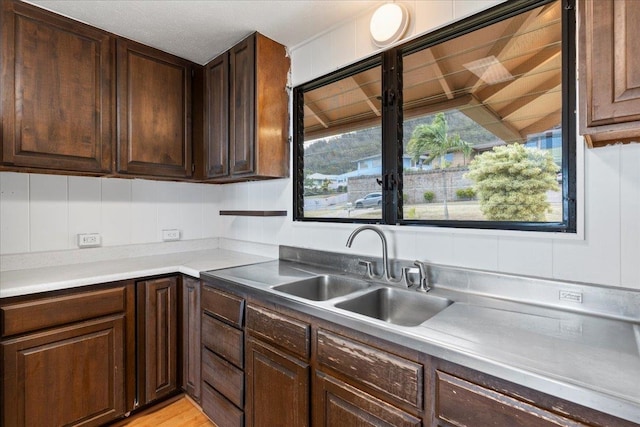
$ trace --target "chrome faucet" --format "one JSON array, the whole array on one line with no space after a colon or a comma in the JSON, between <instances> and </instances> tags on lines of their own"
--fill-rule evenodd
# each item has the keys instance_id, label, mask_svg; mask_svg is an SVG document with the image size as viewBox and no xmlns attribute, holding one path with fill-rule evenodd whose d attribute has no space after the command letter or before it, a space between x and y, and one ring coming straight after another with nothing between
<instances>
[{"instance_id":1,"label":"chrome faucet","mask_svg":"<svg viewBox=\"0 0 640 427\"><path fill-rule=\"evenodd\" d=\"M408 267L401 268L401 278L394 278L391 273L391 269L388 257L388 247L386 238L383 232L377 227L370 225L364 225L354 230L349 236L347 240L346 246L351 247L356 236L361 232L365 230L370 230L376 233L380 237L382 244L382 257L383 259L382 274L376 275L373 270L372 262L361 260L360 262L367 266L367 275L370 279L377 280L384 280L390 283L397 283L404 282L406 287L411 287L412 284L409 279L409 273L415 273L416 268ZM414 264L417 268L419 275L419 282L417 290L427 292L430 290L427 272L425 264L419 261L415 261Z\"/></svg>"},{"instance_id":2,"label":"chrome faucet","mask_svg":"<svg viewBox=\"0 0 640 427\"><path fill-rule=\"evenodd\" d=\"M351 247L354 239L359 233L365 230L370 230L376 232L381 239L382 243L383 269L381 276L376 276L373 271L372 263L369 261L362 261L367 267L367 274L370 279L382 279L391 282L396 280L391 276L388 257L387 241L383 232L377 227L369 225L364 225L354 230L349 236L347 240L346 246Z\"/></svg>"}]
</instances>

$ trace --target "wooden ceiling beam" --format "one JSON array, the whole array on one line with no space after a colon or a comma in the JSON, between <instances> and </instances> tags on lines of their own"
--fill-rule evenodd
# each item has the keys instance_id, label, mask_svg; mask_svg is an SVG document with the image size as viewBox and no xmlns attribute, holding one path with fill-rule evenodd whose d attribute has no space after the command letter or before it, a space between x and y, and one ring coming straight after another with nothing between
<instances>
[{"instance_id":1,"label":"wooden ceiling beam","mask_svg":"<svg viewBox=\"0 0 640 427\"><path fill-rule=\"evenodd\" d=\"M501 119L500 116L489 107L474 97L471 97L471 101L463 108L459 109L459 111L481 126L507 143L520 142L524 142L526 138L525 134L519 131L513 126Z\"/></svg>"},{"instance_id":2,"label":"wooden ceiling beam","mask_svg":"<svg viewBox=\"0 0 640 427\"><path fill-rule=\"evenodd\" d=\"M329 127L329 121L327 117L320 111L316 108L311 106L311 104L307 104L305 103L304 107L305 113L310 115L316 119L325 129Z\"/></svg>"},{"instance_id":3,"label":"wooden ceiling beam","mask_svg":"<svg viewBox=\"0 0 640 427\"><path fill-rule=\"evenodd\" d=\"M380 109L373 103L372 99L376 99L379 95L373 92L370 87L371 86L368 82L364 81L362 75L355 75L350 77L355 84L359 93L363 94L363 99L374 113L376 116L380 117L381 113Z\"/></svg>"},{"instance_id":4,"label":"wooden ceiling beam","mask_svg":"<svg viewBox=\"0 0 640 427\"><path fill-rule=\"evenodd\" d=\"M561 91L561 76L559 70L557 76L548 79L529 92L524 96L520 96L497 110L498 115L504 119L508 118L525 107L532 102L544 95L550 92Z\"/></svg>"},{"instance_id":5,"label":"wooden ceiling beam","mask_svg":"<svg viewBox=\"0 0 640 427\"><path fill-rule=\"evenodd\" d=\"M431 63L434 72L444 92L448 99L454 99L454 94L448 82L446 77L447 73L443 68L444 65L442 61L438 61L434 52L435 47L431 47L423 51L426 59L426 62Z\"/></svg>"},{"instance_id":6,"label":"wooden ceiling beam","mask_svg":"<svg viewBox=\"0 0 640 427\"><path fill-rule=\"evenodd\" d=\"M550 130L556 126L561 122L561 116L562 114L560 109L559 109L541 118L535 122L520 131L524 136L534 134L545 131Z\"/></svg>"}]
</instances>

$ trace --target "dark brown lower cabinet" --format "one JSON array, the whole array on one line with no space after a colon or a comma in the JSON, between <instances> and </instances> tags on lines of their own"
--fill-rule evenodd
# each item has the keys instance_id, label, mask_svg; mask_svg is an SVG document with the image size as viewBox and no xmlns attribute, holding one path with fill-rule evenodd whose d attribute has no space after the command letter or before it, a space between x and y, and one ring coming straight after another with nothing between
<instances>
[{"instance_id":1,"label":"dark brown lower cabinet","mask_svg":"<svg viewBox=\"0 0 640 427\"><path fill-rule=\"evenodd\" d=\"M205 414L215 423L216 427L244 427L244 412L234 405L221 394L216 391L215 389L205 382L202 388L203 395L202 402L202 407Z\"/></svg>"},{"instance_id":2,"label":"dark brown lower cabinet","mask_svg":"<svg viewBox=\"0 0 640 427\"><path fill-rule=\"evenodd\" d=\"M177 383L177 277L173 276L137 282L138 308L138 405L143 405L175 392L178 388Z\"/></svg>"},{"instance_id":3,"label":"dark brown lower cabinet","mask_svg":"<svg viewBox=\"0 0 640 427\"><path fill-rule=\"evenodd\" d=\"M356 388L317 370L315 378L313 394L314 416L313 425L331 427L355 426L364 427L370 426L407 427L418 427L422 425L420 419L405 412Z\"/></svg>"},{"instance_id":4,"label":"dark brown lower cabinet","mask_svg":"<svg viewBox=\"0 0 640 427\"><path fill-rule=\"evenodd\" d=\"M95 288L0 300L0 400L0 425L9 427L36 426L40 427L75 426L98 426L121 416L131 409L129 381L134 377L134 359L129 356L129 347L134 341L134 295L132 283L123 282Z\"/></svg>"},{"instance_id":5,"label":"dark brown lower cabinet","mask_svg":"<svg viewBox=\"0 0 640 427\"><path fill-rule=\"evenodd\" d=\"M125 350L124 346L125 324L124 314L32 335L3 343L2 348L4 371L4 418L3 426L95 426L116 418L125 413Z\"/></svg>"},{"instance_id":6,"label":"dark brown lower cabinet","mask_svg":"<svg viewBox=\"0 0 640 427\"><path fill-rule=\"evenodd\" d=\"M244 425L248 427L353 427L428 427L559 427L639 427L638 425L556 397L470 369L344 326L311 316L303 312L278 304L276 300L246 294L246 301L238 296L212 299L214 295L223 295L213 282L203 287L203 408L220 427L242 426L242 339L244 335ZM215 306L227 307L216 312Z\"/></svg>"},{"instance_id":7,"label":"dark brown lower cabinet","mask_svg":"<svg viewBox=\"0 0 640 427\"><path fill-rule=\"evenodd\" d=\"M457 426L488 426L486 425L543 427L562 426L581 427L587 425L548 411L531 404L440 371L436 371L437 397L437 405L436 412L439 419Z\"/></svg>"},{"instance_id":8,"label":"dark brown lower cabinet","mask_svg":"<svg viewBox=\"0 0 640 427\"><path fill-rule=\"evenodd\" d=\"M245 418L244 411L244 333L241 329L244 317L244 299L226 292L220 291L209 286L201 285L201 355L202 369L201 373L202 385L201 391L203 412L219 427L243 427Z\"/></svg>"},{"instance_id":9,"label":"dark brown lower cabinet","mask_svg":"<svg viewBox=\"0 0 640 427\"><path fill-rule=\"evenodd\" d=\"M184 276L182 278L182 321L182 387L187 394L197 402L200 402L201 384L201 324L200 301L200 284L199 280Z\"/></svg>"},{"instance_id":10,"label":"dark brown lower cabinet","mask_svg":"<svg viewBox=\"0 0 640 427\"><path fill-rule=\"evenodd\" d=\"M246 408L247 426L256 427L289 426L304 427L309 425L309 364L249 336L246 345L246 365L245 369L247 385L247 397Z\"/></svg>"}]
</instances>

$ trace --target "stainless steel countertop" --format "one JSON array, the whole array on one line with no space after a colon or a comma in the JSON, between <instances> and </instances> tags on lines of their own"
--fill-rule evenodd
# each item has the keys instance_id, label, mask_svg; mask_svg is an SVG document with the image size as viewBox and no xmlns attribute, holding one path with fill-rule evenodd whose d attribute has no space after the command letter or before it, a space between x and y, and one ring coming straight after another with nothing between
<instances>
[{"instance_id":1,"label":"stainless steel countertop","mask_svg":"<svg viewBox=\"0 0 640 427\"><path fill-rule=\"evenodd\" d=\"M332 268L281 259L275 261L200 273L203 280L217 279L215 283L230 290L240 290L329 321L335 322L404 346L588 407L640 424L640 318L634 319L635 311L623 307L621 315L593 315L577 309L555 307L538 300L516 301L508 296L492 295L482 283L482 292L477 292L467 283L440 287L437 281L430 294L451 299L456 302L417 327L402 327L337 308L336 304L356 294L321 302L311 301L276 291L272 287L320 274L346 274L342 266ZM568 283L562 287L573 289L578 285ZM634 303L636 293L628 293ZM611 293L605 289L597 292Z\"/></svg>"}]
</instances>

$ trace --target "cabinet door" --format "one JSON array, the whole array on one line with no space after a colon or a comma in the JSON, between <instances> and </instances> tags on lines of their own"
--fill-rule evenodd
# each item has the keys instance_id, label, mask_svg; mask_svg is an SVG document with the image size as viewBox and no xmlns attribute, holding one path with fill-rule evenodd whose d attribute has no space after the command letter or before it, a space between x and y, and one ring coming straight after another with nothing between
<instances>
[{"instance_id":1,"label":"cabinet door","mask_svg":"<svg viewBox=\"0 0 640 427\"><path fill-rule=\"evenodd\" d=\"M249 336L246 346L246 375L247 391L245 413L248 426L255 427L290 426L303 427L309 425L309 365Z\"/></svg>"},{"instance_id":2,"label":"cabinet door","mask_svg":"<svg viewBox=\"0 0 640 427\"><path fill-rule=\"evenodd\" d=\"M589 140L600 146L599 140L612 142L636 137L640 134L640 46L637 42L638 38L637 22L640 22L640 2L633 0L591 0L579 2L580 18L580 64L581 132L587 134Z\"/></svg>"},{"instance_id":3,"label":"cabinet door","mask_svg":"<svg viewBox=\"0 0 640 427\"><path fill-rule=\"evenodd\" d=\"M223 177L229 175L229 53L227 52L215 59L205 66L205 139L204 143L205 161L205 178L212 178Z\"/></svg>"},{"instance_id":4,"label":"cabinet door","mask_svg":"<svg viewBox=\"0 0 640 427\"><path fill-rule=\"evenodd\" d=\"M119 121L118 148L118 172L125 173L169 177L190 177L192 173L191 130L191 89L192 67L190 62L140 44L124 40L118 40L117 50L118 60L118 117Z\"/></svg>"},{"instance_id":5,"label":"cabinet door","mask_svg":"<svg viewBox=\"0 0 640 427\"><path fill-rule=\"evenodd\" d=\"M19 166L85 172L105 172L111 170L115 101L113 58L115 42L107 33L26 5L8 0L2 2L2 47L2 76L0 86L2 94L2 144L0 155L2 162Z\"/></svg>"},{"instance_id":6,"label":"cabinet door","mask_svg":"<svg viewBox=\"0 0 640 427\"><path fill-rule=\"evenodd\" d=\"M250 174L254 172L255 140L255 34L232 48L230 52L230 151L230 174L235 175Z\"/></svg>"},{"instance_id":7,"label":"cabinet door","mask_svg":"<svg viewBox=\"0 0 640 427\"><path fill-rule=\"evenodd\" d=\"M182 334L183 346L183 388L194 400L199 401L200 397L201 378L200 374L201 368L201 343L200 334L201 330L200 301L200 285L199 280L183 276L182 299L183 308L182 306L183 326Z\"/></svg>"},{"instance_id":8,"label":"cabinet door","mask_svg":"<svg viewBox=\"0 0 640 427\"><path fill-rule=\"evenodd\" d=\"M417 427L422 425L421 420L393 406L371 396L355 388L321 372L316 372L316 380L314 384L313 398L314 406L314 425L326 427L359 426Z\"/></svg>"},{"instance_id":9,"label":"cabinet door","mask_svg":"<svg viewBox=\"0 0 640 427\"><path fill-rule=\"evenodd\" d=\"M168 277L138 283L138 371L139 379L138 383L139 391L138 398L140 404L145 404L171 393L177 390L177 281L176 277Z\"/></svg>"},{"instance_id":10,"label":"cabinet door","mask_svg":"<svg viewBox=\"0 0 640 427\"><path fill-rule=\"evenodd\" d=\"M0 424L6 426L92 426L99 425L125 414L125 315L118 315L47 331L4 342L0 346L3 373L2 392L2 419Z\"/></svg>"}]
</instances>

